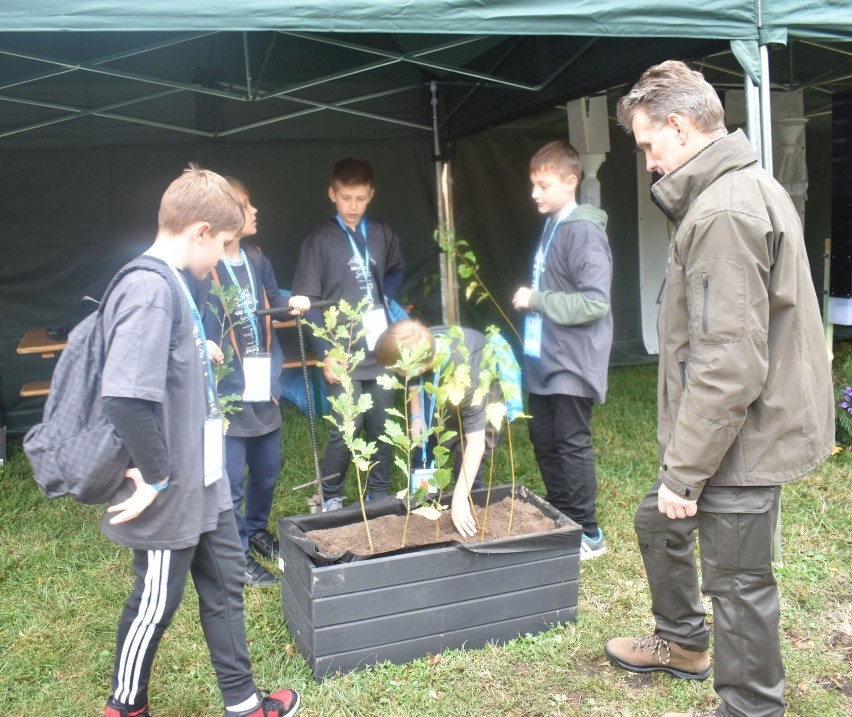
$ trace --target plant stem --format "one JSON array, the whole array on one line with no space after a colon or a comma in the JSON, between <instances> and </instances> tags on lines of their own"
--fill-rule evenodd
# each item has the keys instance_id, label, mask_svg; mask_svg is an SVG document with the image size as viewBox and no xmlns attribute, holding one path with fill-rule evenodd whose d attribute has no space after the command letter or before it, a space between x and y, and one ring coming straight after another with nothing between
<instances>
[{"instance_id":1,"label":"plant stem","mask_svg":"<svg viewBox=\"0 0 852 717\"><path fill-rule=\"evenodd\" d=\"M369 522L366 515L364 495L364 489L361 482L360 471L356 468L356 476L358 487L360 507L368 541L370 552L374 552L374 548L369 527Z\"/></svg>"},{"instance_id":2,"label":"plant stem","mask_svg":"<svg viewBox=\"0 0 852 717\"><path fill-rule=\"evenodd\" d=\"M471 271L473 276L479 287L481 287L488 299L494 306L507 324L515 334L519 341L523 341L518 331L503 309L491 293L485 286L476 268L463 254L454 241L454 250L456 255Z\"/></svg>"},{"instance_id":3,"label":"plant stem","mask_svg":"<svg viewBox=\"0 0 852 717\"><path fill-rule=\"evenodd\" d=\"M513 515L515 504L515 487L516 479L512 437L511 424L507 419L507 427L509 450L511 477L511 494L508 527L508 535L512 532Z\"/></svg>"}]
</instances>

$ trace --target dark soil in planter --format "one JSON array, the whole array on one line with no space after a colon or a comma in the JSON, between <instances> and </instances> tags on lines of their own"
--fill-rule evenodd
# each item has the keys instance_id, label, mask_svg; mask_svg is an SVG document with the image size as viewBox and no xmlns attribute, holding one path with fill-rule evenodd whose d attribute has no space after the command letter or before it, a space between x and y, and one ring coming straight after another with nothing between
<instances>
[{"instance_id":1,"label":"dark soil in planter","mask_svg":"<svg viewBox=\"0 0 852 717\"><path fill-rule=\"evenodd\" d=\"M406 547L411 547L451 542L470 543L536 534L550 531L557 527L554 519L543 514L536 505L521 500L515 499L511 535L507 530L512 499L507 497L488 507L485 537L481 534L482 521L486 515L482 507L474 507L479 530L475 536L467 539L457 532L451 518L449 509L443 511L436 530L436 522L415 514L411 515L406 534ZM371 555L363 521L359 520L347 525L306 532L306 537L315 542L318 551L327 555L349 552L362 556ZM373 545L373 553L383 553L401 549L405 514L371 518L369 522Z\"/></svg>"}]
</instances>

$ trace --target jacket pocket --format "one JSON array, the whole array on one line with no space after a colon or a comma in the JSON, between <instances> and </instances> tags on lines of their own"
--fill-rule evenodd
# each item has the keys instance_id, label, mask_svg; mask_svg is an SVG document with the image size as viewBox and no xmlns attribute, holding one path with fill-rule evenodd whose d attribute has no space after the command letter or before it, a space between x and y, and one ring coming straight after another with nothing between
<instances>
[{"instance_id":1,"label":"jacket pocket","mask_svg":"<svg viewBox=\"0 0 852 717\"><path fill-rule=\"evenodd\" d=\"M692 308L691 325L698 340L705 344L721 344L738 342L743 336L745 329L745 271L740 263L732 259L721 257L699 262L696 266L691 279Z\"/></svg>"}]
</instances>

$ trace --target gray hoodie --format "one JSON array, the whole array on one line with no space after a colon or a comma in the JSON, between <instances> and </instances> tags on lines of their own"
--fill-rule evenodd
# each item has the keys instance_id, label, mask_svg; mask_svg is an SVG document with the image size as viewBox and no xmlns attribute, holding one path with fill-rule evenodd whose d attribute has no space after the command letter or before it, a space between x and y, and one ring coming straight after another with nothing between
<instances>
[{"instance_id":1,"label":"gray hoodie","mask_svg":"<svg viewBox=\"0 0 852 717\"><path fill-rule=\"evenodd\" d=\"M612 258L605 230L607 219L605 212L590 205L579 205L557 228L541 275L540 290L532 292L529 303L531 310L542 314L542 343L540 359L524 356L524 388L530 392L545 395L559 394L590 398L599 403L604 403L607 384L607 373L613 334L613 321L610 303L610 293L612 278Z\"/></svg>"}]
</instances>

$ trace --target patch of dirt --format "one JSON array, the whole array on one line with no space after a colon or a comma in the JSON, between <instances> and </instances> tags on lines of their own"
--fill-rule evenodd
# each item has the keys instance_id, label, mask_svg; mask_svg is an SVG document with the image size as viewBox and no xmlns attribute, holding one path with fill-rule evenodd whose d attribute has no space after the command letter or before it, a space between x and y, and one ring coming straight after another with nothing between
<instances>
[{"instance_id":1,"label":"patch of dirt","mask_svg":"<svg viewBox=\"0 0 852 717\"><path fill-rule=\"evenodd\" d=\"M815 678L815 683L819 686L830 692L836 690L847 696L852 696L852 685L844 675L826 675Z\"/></svg>"},{"instance_id":2,"label":"patch of dirt","mask_svg":"<svg viewBox=\"0 0 852 717\"><path fill-rule=\"evenodd\" d=\"M555 521L544 515L532 504L515 499L511 535L508 531L508 522L512 499L507 497L489 506L484 540L494 540L507 537L526 536L553 530L556 526ZM315 542L319 551L326 555L335 555L348 551L358 555L371 555L363 522L359 521L348 525L306 532L306 536ZM411 547L451 541L466 543L479 542L483 539L479 531L473 538L465 538L455 530L448 508L437 523L417 515L411 515L406 533L405 547ZM401 548L405 516L390 515L369 520L370 532L373 543L373 554L393 551ZM481 531L485 511L477 507L474 512Z\"/></svg>"},{"instance_id":3,"label":"patch of dirt","mask_svg":"<svg viewBox=\"0 0 852 717\"><path fill-rule=\"evenodd\" d=\"M650 673L628 673L626 681L628 686L634 689L643 689L651 687L655 684L655 677Z\"/></svg>"},{"instance_id":4,"label":"patch of dirt","mask_svg":"<svg viewBox=\"0 0 852 717\"><path fill-rule=\"evenodd\" d=\"M839 630L832 633L828 639L828 645L833 650L840 650L843 654L844 661L848 662L852 662L852 634Z\"/></svg>"}]
</instances>

